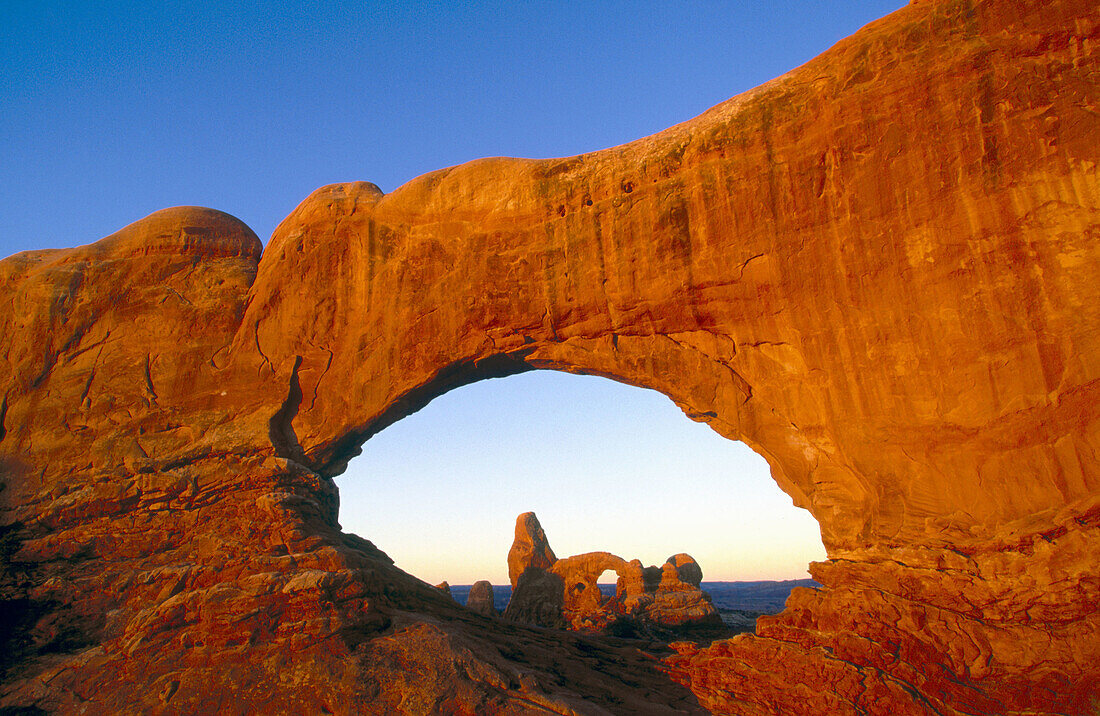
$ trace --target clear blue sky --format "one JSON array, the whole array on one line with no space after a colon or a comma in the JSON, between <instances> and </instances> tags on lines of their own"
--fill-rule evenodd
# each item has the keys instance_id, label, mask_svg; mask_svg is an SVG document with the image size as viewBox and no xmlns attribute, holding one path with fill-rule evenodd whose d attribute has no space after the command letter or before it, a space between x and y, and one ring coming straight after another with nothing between
<instances>
[{"instance_id":1,"label":"clear blue sky","mask_svg":"<svg viewBox=\"0 0 1100 716\"><path fill-rule=\"evenodd\" d=\"M218 208L244 219L265 241L279 221L316 186L339 181L369 180L387 191L424 172L485 156L565 156L619 144L660 130L799 65L866 23L903 5L903 0L727 2L619 2L379 3L25 2L8 0L0 24L0 256L23 250L89 243L159 208L190 203ZM743 545L738 525L772 543L760 522L780 526L808 514L755 506L757 489L789 504L759 466L751 470L727 451L737 447L687 420L663 397L594 379L536 374L479 384L454 392L373 440L339 483L344 495L343 523L376 542L408 570L430 581L500 580L516 511L538 511L559 555L604 548L654 563L679 550L694 551L709 578L802 576L807 559L822 557L820 543L779 564L762 546ZM449 571L455 554L483 552L484 560ZM681 519L665 545L654 525ZM607 495L595 519L585 510L598 494ZM584 492L572 507L551 493ZM706 523L699 548L685 536ZM576 455L572 467L549 460ZM578 524L608 524L597 532Z\"/></svg>"}]
</instances>

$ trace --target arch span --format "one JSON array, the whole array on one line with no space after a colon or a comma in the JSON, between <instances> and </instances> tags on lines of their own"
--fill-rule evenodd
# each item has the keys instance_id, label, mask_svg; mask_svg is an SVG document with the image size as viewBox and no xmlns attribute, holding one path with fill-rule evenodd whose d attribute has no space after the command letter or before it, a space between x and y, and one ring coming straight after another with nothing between
<instances>
[{"instance_id":1,"label":"arch span","mask_svg":"<svg viewBox=\"0 0 1100 716\"><path fill-rule=\"evenodd\" d=\"M541 704L560 711L585 702L634 711L660 704L765 713L1083 713L1100 694L1096 562L1100 541L1100 275L1096 9L1094 0L931 0L912 3L795 71L660 134L605 151L556 160L488 159L426 175L385 196L369 183L331 185L313 193L280 225L260 260L257 237L229 216L192 207L160 212L91 247L19 255L3 262L0 446L4 598L19 609L15 636L8 640L1 705L206 712L260 693L271 711L330 708L321 695L368 708L421 708L509 711ZM650 667L538 632L509 631L462 614L439 592L393 569L372 545L337 530L334 475L369 435L455 384L532 367L588 372L659 390L726 436L743 440L767 458L781 487L818 519L830 560L814 567L822 591L795 592L784 614L760 621L758 636L683 652L669 662L690 695ZM409 663L439 677L427 685L408 682Z\"/></svg>"}]
</instances>

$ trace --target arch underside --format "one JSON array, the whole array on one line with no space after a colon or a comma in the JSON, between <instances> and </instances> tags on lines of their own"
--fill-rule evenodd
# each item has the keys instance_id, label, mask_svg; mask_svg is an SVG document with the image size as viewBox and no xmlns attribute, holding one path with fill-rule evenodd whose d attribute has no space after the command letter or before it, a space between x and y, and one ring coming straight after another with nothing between
<instances>
[{"instance_id":1,"label":"arch underside","mask_svg":"<svg viewBox=\"0 0 1100 716\"><path fill-rule=\"evenodd\" d=\"M1100 24L1094 3L932 0L910 4L787 75L650 138L592 154L553 160L487 159L425 175L386 195L364 182L321 187L284 220L264 249L248 227L217 211L186 207L156 213L89 247L18 255L0 262L0 332L9 337L0 368L0 594L16 625L4 638L0 706L124 712L460 712L709 710L742 713L1085 713L1100 696L1100 585L1095 576L1100 543L1100 149ZM679 651L660 666L612 647L474 616L397 568L366 540L340 533L332 479L371 435L458 384L535 368L600 375L667 394L690 416L764 454L780 487L818 519L829 559L811 568L821 590L795 590L783 614L760 619L756 635Z\"/></svg>"}]
</instances>

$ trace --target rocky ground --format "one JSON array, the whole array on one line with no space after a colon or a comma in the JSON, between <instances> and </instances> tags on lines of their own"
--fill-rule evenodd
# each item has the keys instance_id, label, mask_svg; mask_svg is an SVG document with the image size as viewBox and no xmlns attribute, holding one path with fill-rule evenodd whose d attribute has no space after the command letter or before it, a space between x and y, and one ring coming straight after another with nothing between
<instances>
[{"instance_id":1,"label":"rocky ground","mask_svg":"<svg viewBox=\"0 0 1100 716\"><path fill-rule=\"evenodd\" d=\"M157 212L95 243L0 260L0 594L4 616L0 708L69 713L513 713L964 714L1088 714L1100 698L1100 240L1100 19L1095 0L916 0L791 72L652 137L591 154L550 160L486 159L424 175L385 195L367 181L321 187L287 216L264 248L249 227L219 211L186 206ZM397 569L369 541L340 532L335 477L371 436L455 386L536 368L590 373L661 391L693 418L765 455L778 485L817 518L829 559L810 567L819 589L794 589L783 613L758 618L756 631L704 645L676 642L665 660L589 638L477 615ZM675 563L660 576L686 583ZM684 474L669 489L692 489Z\"/></svg>"}]
</instances>

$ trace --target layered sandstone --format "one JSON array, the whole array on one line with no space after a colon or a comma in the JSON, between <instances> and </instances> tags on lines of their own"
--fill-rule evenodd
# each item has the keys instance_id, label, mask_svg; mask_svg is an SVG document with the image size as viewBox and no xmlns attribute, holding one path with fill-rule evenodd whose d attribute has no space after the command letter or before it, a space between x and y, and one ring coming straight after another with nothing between
<instances>
[{"instance_id":1,"label":"layered sandstone","mask_svg":"<svg viewBox=\"0 0 1100 716\"><path fill-rule=\"evenodd\" d=\"M257 426L232 408L232 399L259 379L247 373L229 379L223 363L233 329L241 319L260 253L259 241L242 223L218 211L182 207L156 213L95 244L81 248L19 255L0 263L3 331L18 338L4 345L2 358L9 380L0 403L3 526L0 532L0 707L63 713L511 713L616 707L623 702L672 714L698 708L688 690L671 682L660 663L631 650L512 628L503 634L438 590L403 573L367 540L341 533L336 521L338 496L330 479L290 458L239 448L245 442L277 439L279 408Z\"/></svg>"},{"instance_id":2,"label":"layered sandstone","mask_svg":"<svg viewBox=\"0 0 1100 716\"><path fill-rule=\"evenodd\" d=\"M1100 547L1100 109L1100 20L1093 0L925 0L874 23L799 69L657 135L605 151L558 160L484 160L426 175L385 196L366 182L320 188L286 218L263 250L248 227L217 211L189 208L161 211L96 244L19 255L0 262L0 595L5 616L0 705L72 712L522 712L707 708L742 713L1087 713L1100 694L1097 557ZM779 485L819 520L829 560L812 568L822 590L796 590L783 614L759 620L758 631L671 658L672 682L656 663L587 642L478 617L396 568L368 541L340 533L332 479L370 436L455 385L536 367L596 374L663 391L691 416L764 454Z\"/></svg>"}]
</instances>

